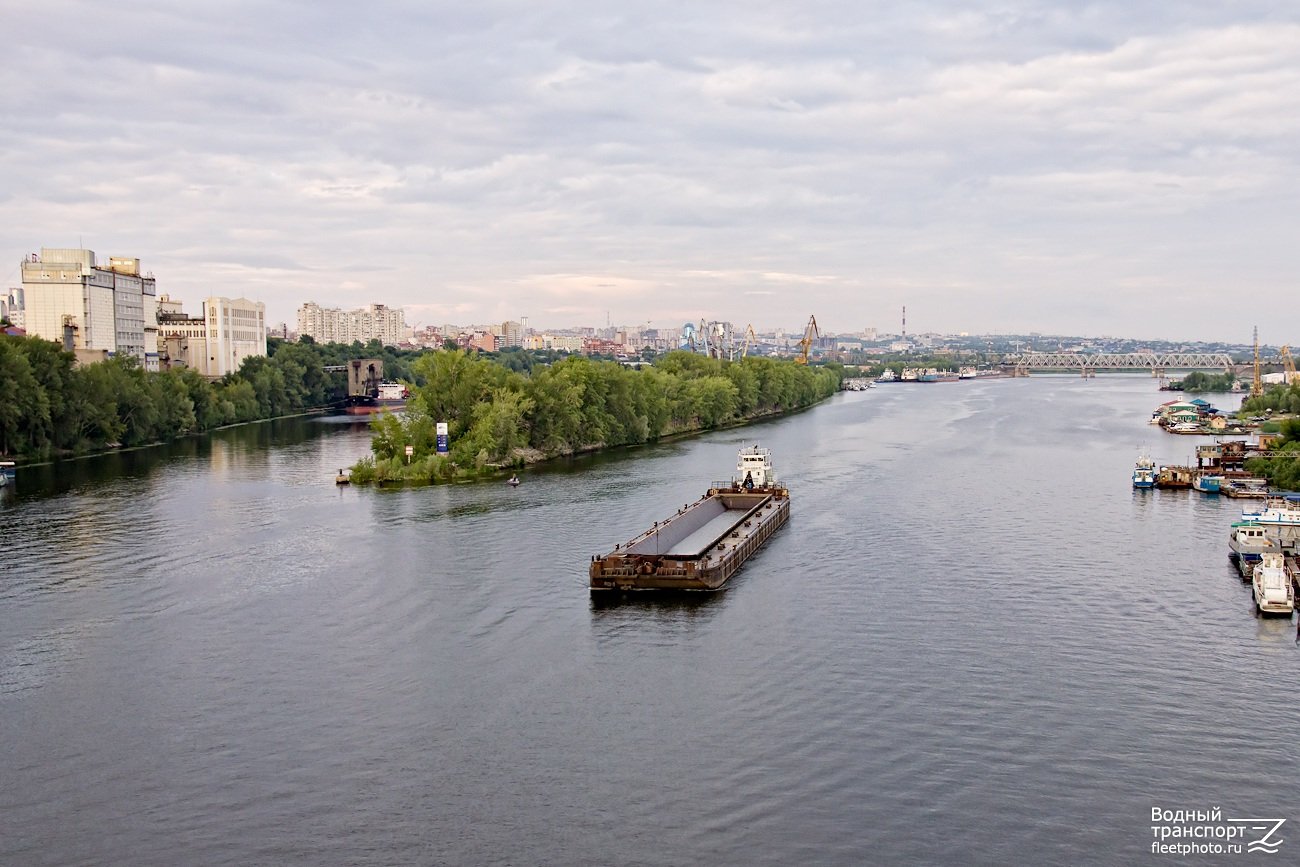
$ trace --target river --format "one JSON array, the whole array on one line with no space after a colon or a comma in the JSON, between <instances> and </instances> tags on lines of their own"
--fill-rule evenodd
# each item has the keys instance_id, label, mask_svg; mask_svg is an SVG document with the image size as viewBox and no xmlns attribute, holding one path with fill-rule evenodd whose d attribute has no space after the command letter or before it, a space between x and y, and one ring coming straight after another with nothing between
<instances>
[{"instance_id":1,"label":"river","mask_svg":"<svg viewBox=\"0 0 1300 867\"><path fill-rule=\"evenodd\" d=\"M0 729L4 734L0 864L483 864L628 865L1130 863L1152 858L1153 807L1287 819L1295 827L1298 711L1288 692L1300 671L1295 623L1259 617L1227 558L1226 533L1242 502L1178 491L1133 491L1129 473L1143 445L1162 463L1188 463L1198 438L1165 435L1145 422L1164 397L1147 377L1103 374L878 387L759 425L527 470L518 489L494 482L400 489L335 488L334 473L368 451L368 430L333 420L295 419L231 429L173 445L25 469L0 502ZM585 585L589 558L699 497L710 480L730 475L739 446L767 445L792 493L792 518L716 597L688 601L594 604Z\"/></svg>"}]
</instances>

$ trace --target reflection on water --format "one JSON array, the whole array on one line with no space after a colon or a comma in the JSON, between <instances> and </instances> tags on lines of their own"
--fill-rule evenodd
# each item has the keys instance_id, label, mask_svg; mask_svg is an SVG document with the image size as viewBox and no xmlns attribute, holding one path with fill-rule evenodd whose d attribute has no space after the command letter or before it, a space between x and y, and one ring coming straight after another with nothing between
<instances>
[{"instance_id":1,"label":"reflection on water","mask_svg":"<svg viewBox=\"0 0 1300 867\"><path fill-rule=\"evenodd\" d=\"M656 593L648 592L633 592L623 593L611 592L590 594L590 602L595 622L626 619L636 623L646 616L668 619L692 618L705 614L712 608L722 605L726 591L715 593L661 591Z\"/></svg>"}]
</instances>

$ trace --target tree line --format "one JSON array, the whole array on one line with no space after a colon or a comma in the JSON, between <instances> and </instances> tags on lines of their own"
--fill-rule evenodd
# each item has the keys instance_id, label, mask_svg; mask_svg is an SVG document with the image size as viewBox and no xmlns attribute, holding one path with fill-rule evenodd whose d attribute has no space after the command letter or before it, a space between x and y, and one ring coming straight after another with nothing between
<instances>
[{"instance_id":1,"label":"tree line","mask_svg":"<svg viewBox=\"0 0 1300 867\"><path fill-rule=\"evenodd\" d=\"M361 357L383 357L386 376L409 376L414 353L402 353L377 344L315 344L308 338L298 343L268 340L268 356L246 357L238 371L212 382L190 368L147 373L133 357L119 357L82 366L57 343L29 336L0 336L0 455L35 459L165 441L227 425L294 414L336 403L345 397L346 376L325 372L325 367Z\"/></svg>"},{"instance_id":2,"label":"tree line","mask_svg":"<svg viewBox=\"0 0 1300 867\"><path fill-rule=\"evenodd\" d=\"M670 352L643 369L577 356L523 371L455 350L444 350L421 356L412 367L419 382L402 416L384 413L373 419L372 455L352 467L352 479L360 482L389 480L436 481L602 448L650 442L672 434L708 429L808 406L837 392L844 372L840 366L810 367L757 356L730 362L683 351ZM449 454L436 452L436 424L448 424ZM404 452L408 445L414 450L409 460Z\"/></svg>"},{"instance_id":3,"label":"tree line","mask_svg":"<svg viewBox=\"0 0 1300 867\"><path fill-rule=\"evenodd\" d=\"M1253 458L1246 461L1245 469L1268 480L1271 488L1293 491L1300 490L1300 408L1300 380L1289 384L1272 385L1261 395L1248 398L1243 402L1240 412L1241 416L1256 416L1268 413L1293 415L1278 422L1280 438L1271 444L1270 450L1280 454L1271 458Z\"/></svg>"}]
</instances>

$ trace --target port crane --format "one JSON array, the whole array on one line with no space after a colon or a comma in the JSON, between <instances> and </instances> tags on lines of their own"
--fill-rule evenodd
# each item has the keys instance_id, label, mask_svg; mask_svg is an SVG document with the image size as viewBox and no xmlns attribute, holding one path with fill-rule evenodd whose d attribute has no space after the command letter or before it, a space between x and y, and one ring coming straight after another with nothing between
<instances>
[{"instance_id":1,"label":"port crane","mask_svg":"<svg viewBox=\"0 0 1300 867\"><path fill-rule=\"evenodd\" d=\"M809 356L813 342L820 337L815 315L810 315L803 337L798 344L800 348L795 360L796 364L807 365L809 362Z\"/></svg>"},{"instance_id":2,"label":"port crane","mask_svg":"<svg viewBox=\"0 0 1300 867\"><path fill-rule=\"evenodd\" d=\"M1289 385L1296 381L1297 377L1296 367L1288 345L1283 345L1280 349L1279 353L1284 369L1284 382Z\"/></svg>"}]
</instances>

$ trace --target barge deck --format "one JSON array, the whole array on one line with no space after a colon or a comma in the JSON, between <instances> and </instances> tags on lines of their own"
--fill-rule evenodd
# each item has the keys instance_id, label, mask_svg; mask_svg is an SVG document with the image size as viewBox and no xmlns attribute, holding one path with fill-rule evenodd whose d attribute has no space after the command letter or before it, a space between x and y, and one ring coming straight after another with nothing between
<instances>
[{"instance_id":1,"label":"barge deck","mask_svg":"<svg viewBox=\"0 0 1300 867\"><path fill-rule=\"evenodd\" d=\"M741 450L737 478L730 482L714 483L703 497L610 552L593 556L589 571L591 591L675 590L680 591L717 591L766 540L789 519L790 505L788 490L776 482L767 450L754 447Z\"/></svg>"}]
</instances>

